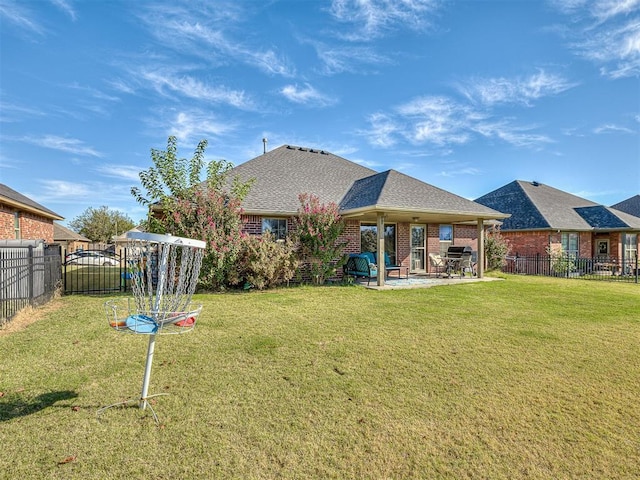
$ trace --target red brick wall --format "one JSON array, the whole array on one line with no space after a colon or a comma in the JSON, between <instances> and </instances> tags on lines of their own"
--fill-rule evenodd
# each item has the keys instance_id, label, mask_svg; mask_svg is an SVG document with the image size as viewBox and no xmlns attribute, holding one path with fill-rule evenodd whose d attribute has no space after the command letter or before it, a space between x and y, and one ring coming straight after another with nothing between
<instances>
[{"instance_id":1,"label":"red brick wall","mask_svg":"<svg viewBox=\"0 0 640 480\"><path fill-rule=\"evenodd\" d=\"M410 268L410 223L398 223L396 226L396 260L398 264Z\"/></svg>"},{"instance_id":2,"label":"red brick wall","mask_svg":"<svg viewBox=\"0 0 640 480\"><path fill-rule=\"evenodd\" d=\"M15 239L14 218L14 210L11 210L7 207L1 204L0 205L0 239L4 240Z\"/></svg>"},{"instance_id":3,"label":"red brick wall","mask_svg":"<svg viewBox=\"0 0 640 480\"><path fill-rule=\"evenodd\" d=\"M20 212L20 217L19 221L20 227L20 239L29 240L37 240L42 239L48 243L53 243L53 220L27 212ZM8 206L0 205L0 239L15 239L14 213L16 209L10 209Z\"/></svg>"}]
</instances>

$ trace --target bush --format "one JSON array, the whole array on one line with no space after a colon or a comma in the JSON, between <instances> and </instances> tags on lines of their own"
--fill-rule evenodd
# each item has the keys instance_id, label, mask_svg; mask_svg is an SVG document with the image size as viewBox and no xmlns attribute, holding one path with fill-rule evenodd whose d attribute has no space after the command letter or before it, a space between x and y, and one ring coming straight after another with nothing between
<instances>
[{"instance_id":1,"label":"bush","mask_svg":"<svg viewBox=\"0 0 640 480\"><path fill-rule=\"evenodd\" d=\"M298 245L300 257L304 270L303 276L311 279L313 283L321 285L328 279L336 275L337 270L346 261L343 252L348 240L338 240L345 229L345 224L338 212L338 207L335 203L321 204L317 196L302 193L299 197L301 205L293 221L294 226L293 241Z\"/></svg>"},{"instance_id":2,"label":"bush","mask_svg":"<svg viewBox=\"0 0 640 480\"><path fill-rule=\"evenodd\" d=\"M293 243L289 240L275 242L270 233L266 233L261 236L243 236L235 267L234 275L229 279L233 285L242 285L246 288L255 288L260 289L270 288L284 284L293 278L298 267L297 255Z\"/></svg>"},{"instance_id":3,"label":"bush","mask_svg":"<svg viewBox=\"0 0 640 480\"><path fill-rule=\"evenodd\" d=\"M499 229L495 228L489 231L485 240L484 250L487 263L487 270L500 270L506 263L506 256L508 255L510 247L508 243L501 235Z\"/></svg>"}]
</instances>

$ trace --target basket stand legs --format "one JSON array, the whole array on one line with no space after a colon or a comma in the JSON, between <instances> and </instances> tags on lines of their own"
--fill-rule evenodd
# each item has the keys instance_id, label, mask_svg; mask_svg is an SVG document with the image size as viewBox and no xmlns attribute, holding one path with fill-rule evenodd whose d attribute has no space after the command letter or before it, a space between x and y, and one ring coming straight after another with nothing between
<instances>
[{"instance_id":1,"label":"basket stand legs","mask_svg":"<svg viewBox=\"0 0 640 480\"><path fill-rule=\"evenodd\" d=\"M142 391L139 400L132 399L119 402L100 408L97 413L98 417L107 409L114 407L131 405L138 403L139 409L144 410L148 406L152 413L156 425L160 425L159 419L154 409L149 401L149 399L159 396L169 395L167 393L163 393L148 395L148 390L152 365L155 346L155 334L150 336L144 373Z\"/></svg>"}]
</instances>

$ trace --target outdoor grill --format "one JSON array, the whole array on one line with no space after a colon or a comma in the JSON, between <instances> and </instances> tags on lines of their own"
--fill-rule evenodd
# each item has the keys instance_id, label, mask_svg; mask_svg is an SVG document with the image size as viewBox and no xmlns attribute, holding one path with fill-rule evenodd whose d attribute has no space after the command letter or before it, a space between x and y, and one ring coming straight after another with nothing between
<instances>
[{"instance_id":1,"label":"outdoor grill","mask_svg":"<svg viewBox=\"0 0 640 480\"><path fill-rule=\"evenodd\" d=\"M471 247L467 246L450 246L447 251L446 257L450 259L457 259L461 258L466 255L471 255L472 251Z\"/></svg>"},{"instance_id":2,"label":"outdoor grill","mask_svg":"<svg viewBox=\"0 0 640 480\"><path fill-rule=\"evenodd\" d=\"M459 271L461 279L464 276L465 268L469 268L473 274L473 267L471 260L473 252L470 246L449 246L445 259L446 263L446 273L450 278L455 271Z\"/></svg>"}]
</instances>

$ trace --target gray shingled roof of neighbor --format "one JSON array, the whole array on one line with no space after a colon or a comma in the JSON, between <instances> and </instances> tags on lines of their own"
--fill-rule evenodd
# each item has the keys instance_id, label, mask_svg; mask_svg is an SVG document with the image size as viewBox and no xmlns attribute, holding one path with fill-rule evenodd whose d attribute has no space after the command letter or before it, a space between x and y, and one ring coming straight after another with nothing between
<instances>
[{"instance_id":1,"label":"gray shingled roof of neighbor","mask_svg":"<svg viewBox=\"0 0 640 480\"><path fill-rule=\"evenodd\" d=\"M581 231L604 230L640 230L640 219L621 211L616 210L537 182L529 182L517 180L476 199L476 202L504 212L511 213L511 217L505 220L502 226L502 231L519 230L566 230Z\"/></svg>"},{"instance_id":2,"label":"gray shingled roof of neighbor","mask_svg":"<svg viewBox=\"0 0 640 480\"><path fill-rule=\"evenodd\" d=\"M3 184L0 184L0 202L9 204L10 205L25 210L34 212L42 216L56 220L63 220L64 217L41 205L20 193Z\"/></svg>"},{"instance_id":3,"label":"gray shingled roof of neighbor","mask_svg":"<svg viewBox=\"0 0 640 480\"><path fill-rule=\"evenodd\" d=\"M298 195L302 193L314 194L324 203L335 202L345 216L364 211L404 212L408 215L424 213L463 216L460 220L505 218L504 214L391 169L380 173L325 151L284 145L231 169L229 177L237 176L244 181L254 177L255 181L243 203L246 213L292 215L296 213L300 205Z\"/></svg>"},{"instance_id":4,"label":"gray shingled roof of neighbor","mask_svg":"<svg viewBox=\"0 0 640 480\"><path fill-rule=\"evenodd\" d=\"M636 195L611 206L611 208L622 211L628 214L640 217L640 195Z\"/></svg>"},{"instance_id":5,"label":"gray shingled roof of neighbor","mask_svg":"<svg viewBox=\"0 0 640 480\"><path fill-rule=\"evenodd\" d=\"M61 240L62 241L79 241L90 242L90 240L82 235L71 230L64 226L54 222L54 232L53 237L55 241Z\"/></svg>"}]
</instances>

